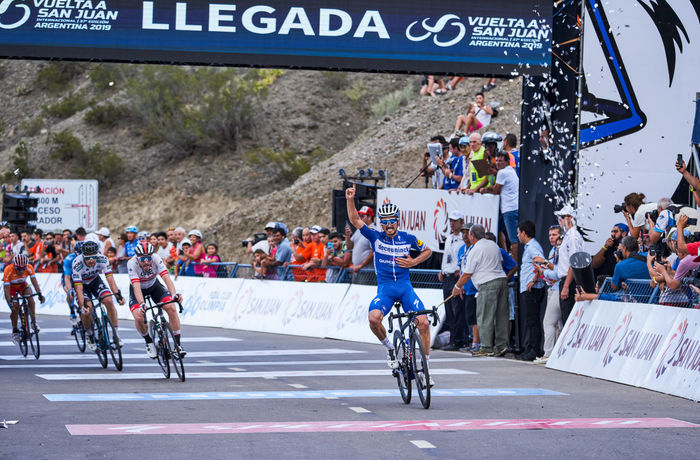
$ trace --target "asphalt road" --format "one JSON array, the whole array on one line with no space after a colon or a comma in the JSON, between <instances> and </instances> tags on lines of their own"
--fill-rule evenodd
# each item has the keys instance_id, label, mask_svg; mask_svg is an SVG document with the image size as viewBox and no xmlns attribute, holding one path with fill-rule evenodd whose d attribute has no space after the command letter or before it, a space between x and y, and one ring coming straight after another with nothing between
<instances>
[{"instance_id":1,"label":"asphalt road","mask_svg":"<svg viewBox=\"0 0 700 460\"><path fill-rule=\"evenodd\" d=\"M26 459L245 458L268 459L447 458L693 458L700 443L700 408L697 403L655 392L556 371L510 359L474 358L461 352L432 352L431 366L436 384L430 409L424 411L416 395L410 405L403 405L386 363L382 346L201 327L183 327L183 343L189 353L186 359L187 382L164 379L156 362L149 359L131 321L121 321L125 357L124 370L102 369L93 353L79 353L69 334L68 319L43 315L38 321L41 327L42 354L39 360L20 357L18 348L10 343L10 322L4 314L0 321L0 420L19 421L0 430L0 458Z\"/></svg>"}]
</instances>

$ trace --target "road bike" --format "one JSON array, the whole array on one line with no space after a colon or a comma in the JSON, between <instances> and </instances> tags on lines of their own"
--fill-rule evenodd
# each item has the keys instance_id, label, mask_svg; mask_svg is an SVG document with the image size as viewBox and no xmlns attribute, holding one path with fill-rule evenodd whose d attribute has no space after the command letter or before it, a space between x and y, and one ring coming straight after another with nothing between
<instances>
[{"instance_id":1,"label":"road bike","mask_svg":"<svg viewBox=\"0 0 700 460\"><path fill-rule=\"evenodd\" d=\"M36 325L34 316L29 308L28 299L34 296L39 296L35 293L28 295L19 295L14 293L12 297L12 303L18 304L19 324L19 347L23 356L27 356L30 346L34 355L37 360L40 355L39 331Z\"/></svg>"},{"instance_id":2,"label":"road bike","mask_svg":"<svg viewBox=\"0 0 700 460\"><path fill-rule=\"evenodd\" d=\"M179 313L183 313L183 308L180 302L176 300L166 301L168 302L155 303L150 296L145 296L146 307L144 313L144 322L148 327L149 335L153 340L156 350L158 362L166 379L170 379L170 361L180 380L185 382L185 371L183 361L183 357L177 352L177 343L170 325L165 316L163 307L172 303L177 303L179 309ZM151 311L151 319L147 319L146 312Z\"/></svg>"},{"instance_id":3,"label":"road bike","mask_svg":"<svg viewBox=\"0 0 700 460\"><path fill-rule=\"evenodd\" d=\"M439 320L436 306L429 310L423 310L401 313L401 302L397 301L393 304L397 313L391 312L388 319L389 325L388 334L394 333L393 340L398 368L392 371L393 376L396 377L401 396L405 404L409 404L412 396L412 381L416 381L416 388L422 404L425 409L429 408L431 399L430 390L430 374L423 344L414 317L421 315L430 315L434 318L432 323L435 327ZM398 327L394 332L393 321L398 321Z\"/></svg>"},{"instance_id":4,"label":"road bike","mask_svg":"<svg viewBox=\"0 0 700 460\"><path fill-rule=\"evenodd\" d=\"M86 348L86 332L81 319L79 312L79 308L76 303L75 298L75 291L71 289L71 296L72 300L70 304L70 308L72 325L71 335L74 336L77 346L80 352L84 352Z\"/></svg>"},{"instance_id":5,"label":"road bike","mask_svg":"<svg viewBox=\"0 0 700 460\"><path fill-rule=\"evenodd\" d=\"M119 296L111 293L92 299L85 299L93 304L91 311L92 323L91 331L95 342L96 348L95 352L102 367L106 369L108 364L107 355L108 350L117 371L121 371L123 367L122 352L121 347L118 342L118 336L115 328L107 314L106 308L103 302L104 298L114 295L116 299Z\"/></svg>"}]
</instances>

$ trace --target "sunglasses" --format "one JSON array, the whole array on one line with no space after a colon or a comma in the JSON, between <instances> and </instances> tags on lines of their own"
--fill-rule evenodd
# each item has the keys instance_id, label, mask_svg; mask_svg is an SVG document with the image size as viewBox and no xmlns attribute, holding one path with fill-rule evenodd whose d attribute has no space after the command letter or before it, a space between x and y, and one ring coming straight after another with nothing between
<instances>
[{"instance_id":1,"label":"sunglasses","mask_svg":"<svg viewBox=\"0 0 700 460\"><path fill-rule=\"evenodd\" d=\"M138 257L138 261L141 262L150 262L152 261L152 257L150 256L145 256L141 257Z\"/></svg>"},{"instance_id":2,"label":"sunglasses","mask_svg":"<svg viewBox=\"0 0 700 460\"><path fill-rule=\"evenodd\" d=\"M390 225L395 224L398 222L398 218L393 218L389 219L381 219L380 222L383 225Z\"/></svg>"},{"instance_id":3,"label":"sunglasses","mask_svg":"<svg viewBox=\"0 0 700 460\"><path fill-rule=\"evenodd\" d=\"M84 256L84 260L87 261L97 260L100 257L96 255L92 256Z\"/></svg>"}]
</instances>

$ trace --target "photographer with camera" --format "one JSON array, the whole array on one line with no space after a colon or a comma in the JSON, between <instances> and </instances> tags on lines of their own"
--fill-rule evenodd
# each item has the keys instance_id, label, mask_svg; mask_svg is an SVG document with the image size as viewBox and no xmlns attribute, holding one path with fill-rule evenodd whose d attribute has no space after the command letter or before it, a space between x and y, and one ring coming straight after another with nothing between
<instances>
[{"instance_id":1,"label":"photographer with camera","mask_svg":"<svg viewBox=\"0 0 700 460\"><path fill-rule=\"evenodd\" d=\"M647 257L647 267L652 279L652 284L665 284L670 290L676 290L681 287L682 279L700 265L700 260L695 256L691 256L686 253L679 254L676 262L662 259L656 251L651 251ZM678 235L679 230L675 229L668 234L667 242L671 251L676 252ZM691 236L689 232L684 230L680 233L685 237Z\"/></svg>"},{"instance_id":2,"label":"photographer with camera","mask_svg":"<svg viewBox=\"0 0 700 460\"><path fill-rule=\"evenodd\" d=\"M696 203L700 203L700 180L688 171L687 171L685 162L683 160L682 155L679 154L676 163L676 170L681 173L683 177L688 183L693 193L694 198Z\"/></svg>"},{"instance_id":3,"label":"photographer with camera","mask_svg":"<svg viewBox=\"0 0 700 460\"><path fill-rule=\"evenodd\" d=\"M639 238L642 231L648 224L646 213L655 211L657 207L656 203L644 203L645 195L641 193L631 193L624 197L623 203L618 205L614 205L614 212L618 213L622 212L629 228L629 234L635 238Z\"/></svg>"},{"instance_id":4,"label":"photographer with camera","mask_svg":"<svg viewBox=\"0 0 700 460\"><path fill-rule=\"evenodd\" d=\"M614 254L618 247L620 242L629 232L629 227L623 223L616 223L611 230L610 236L602 247L592 258L592 266L596 277L602 275L609 276L613 275L616 262Z\"/></svg>"},{"instance_id":5,"label":"photographer with camera","mask_svg":"<svg viewBox=\"0 0 700 460\"><path fill-rule=\"evenodd\" d=\"M675 222L673 212L668 208L672 205L672 201L668 198L661 198L657 203L657 208L655 211L649 212L646 215L650 231L649 232L649 239L652 246L661 246L660 243L663 237L669 229L675 226Z\"/></svg>"},{"instance_id":6,"label":"photographer with camera","mask_svg":"<svg viewBox=\"0 0 700 460\"><path fill-rule=\"evenodd\" d=\"M623 282L629 279L652 279L647 268L646 258L642 255L638 254L639 246L636 238L632 236L626 236L621 240L620 247L620 251L622 256L622 260L616 264L611 282L612 290L618 290L621 286Z\"/></svg>"}]
</instances>

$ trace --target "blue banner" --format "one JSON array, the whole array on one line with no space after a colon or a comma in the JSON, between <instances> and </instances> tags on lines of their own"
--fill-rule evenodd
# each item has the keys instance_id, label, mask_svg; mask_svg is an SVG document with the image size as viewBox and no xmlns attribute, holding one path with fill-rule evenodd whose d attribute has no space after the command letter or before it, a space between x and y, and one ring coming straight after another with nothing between
<instances>
[{"instance_id":1,"label":"blue banner","mask_svg":"<svg viewBox=\"0 0 700 460\"><path fill-rule=\"evenodd\" d=\"M434 73L512 75L521 74L539 75L549 70L551 52L552 2L525 0L445 0L440 2L341 0L257 1L233 0L229 3L212 3L204 1L62 0L1 0L0 5L0 56L15 58L52 58L193 64L238 65Z\"/></svg>"}]
</instances>

